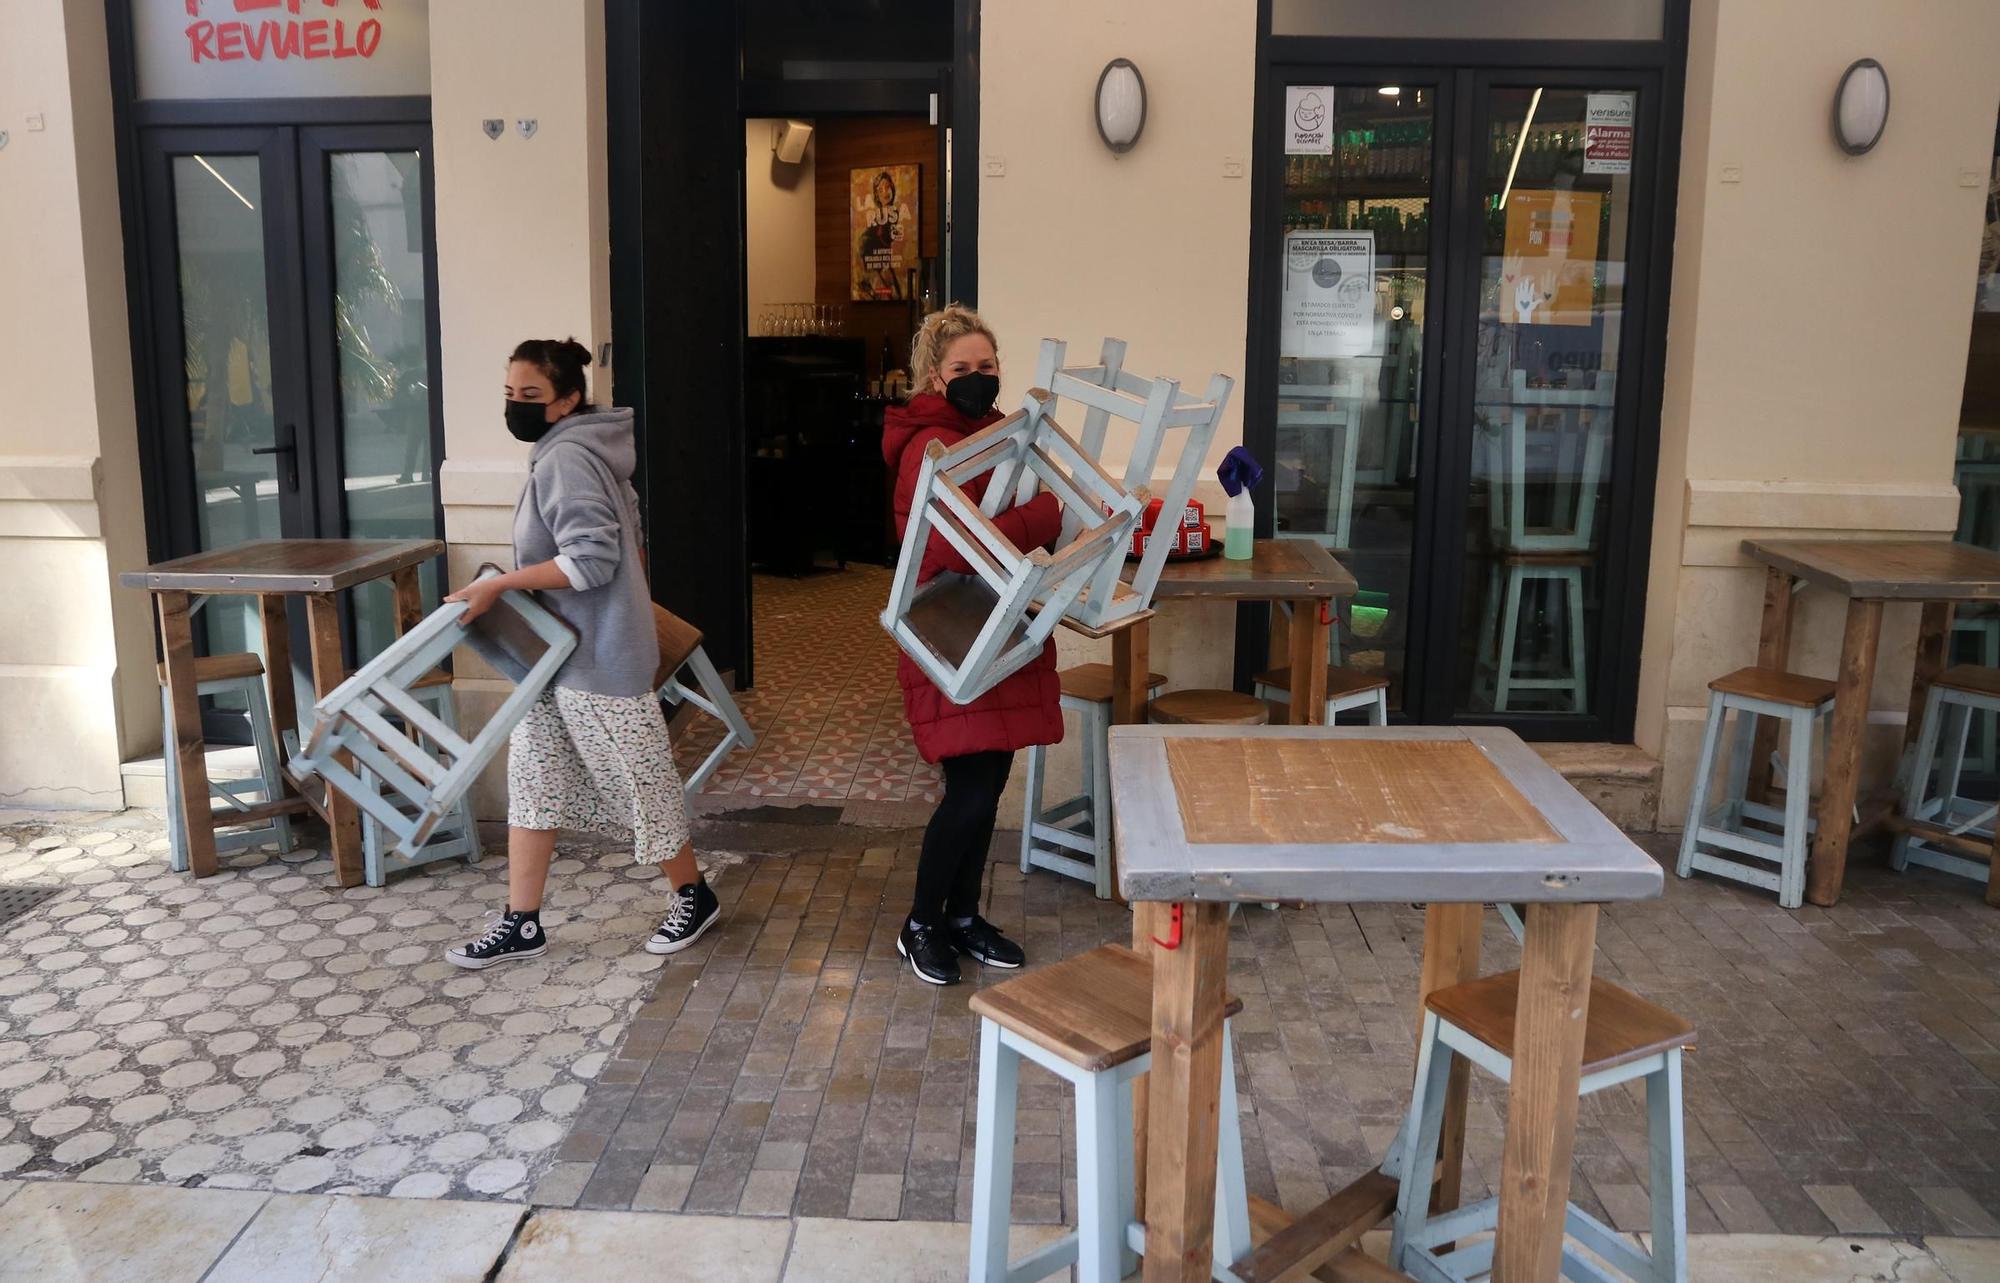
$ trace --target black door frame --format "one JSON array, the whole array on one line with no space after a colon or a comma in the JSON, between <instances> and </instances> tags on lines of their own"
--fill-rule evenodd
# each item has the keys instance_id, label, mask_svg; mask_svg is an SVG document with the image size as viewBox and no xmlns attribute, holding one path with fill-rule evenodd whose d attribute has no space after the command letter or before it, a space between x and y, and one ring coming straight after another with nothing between
<instances>
[{"instance_id":1,"label":"black door frame","mask_svg":"<svg viewBox=\"0 0 2000 1283\"><path fill-rule=\"evenodd\" d=\"M1271 0L1259 0L1244 408L1246 446L1261 458L1274 458L1280 274L1276 270L1283 176L1282 107L1285 84L1299 76L1399 81L1439 87L1436 136L1453 144L1434 148L1432 208L1447 215L1434 218L1429 273L1453 298L1433 294L1440 331L1426 334L1422 373L1420 447L1429 451L1417 480L1418 521L1411 551L1411 618L1403 720L1504 724L1529 739L1630 741L1635 717L1658 452L1684 92L1689 0L1667 0L1663 39L1656 41L1575 41L1354 39L1271 35ZM1591 680L1599 709L1593 716L1457 714L1450 707L1463 573L1463 524L1444 521L1446 506L1461 500L1470 484L1470 451L1456 448L1445 425L1471 413L1469 368L1453 359L1476 330L1479 272L1461 270L1457 258L1480 252L1470 230L1479 177L1472 168L1474 132L1485 118L1488 87L1526 83L1572 86L1620 77L1642 91L1628 241L1628 328L1621 364L1637 376L1620 380L1600 583L1601 612ZM1253 607L1238 610L1237 681L1244 690L1269 650L1269 612ZM1258 534L1274 534L1274 479L1267 473L1258 497Z\"/></svg>"}]
</instances>

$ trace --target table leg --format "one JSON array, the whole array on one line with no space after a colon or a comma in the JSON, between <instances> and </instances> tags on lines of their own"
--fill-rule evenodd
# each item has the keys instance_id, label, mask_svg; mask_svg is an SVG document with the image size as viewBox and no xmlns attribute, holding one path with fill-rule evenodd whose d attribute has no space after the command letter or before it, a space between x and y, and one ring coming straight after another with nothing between
<instances>
[{"instance_id":1,"label":"table leg","mask_svg":"<svg viewBox=\"0 0 2000 1283\"><path fill-rule=\"evenodd\" d=\"M1217 902L1190 902L1184 905L1182 937L1178 949L1153 947L1152 1061L1149 1075L1145 1282L1150 1283L1203 1283L1212 1276L1213 1228L1229 905Z\"/></svg>"},{"instance_id":2,"label":"table leg","mask_svg":"<svg viewBox=\"0 0 2000 1283\"><path fill-rule=\"evenodd\" d=\"M1289 711L1292 725L1315 725L1324 723L1326 698L1330 600L1303 599L1291 602L1289 662L1292 676Z\"/></svg>"},{"instance_id":3,"label":"table leg","mask_svg":"<svg viewBox=\"0 0 2000 1283\"><path fill-rule=\"evenodd\" d=\"M324 697L344 681L346 673L336 599L332 594L313 593L306 596L311 644L315 699ZM326 814L329 830L329 844L336 880L343 887L360 885L365 877L358 813L354 803L336 789L326 789Z\"/></svg>"},{"instance_id":4,"label":"table leg","mask_svg":"<svg viewBox=\"0 0 2000 1283\"><path fill-rule=\"evenodd\" d=\"M1150 620L1142 619L1113 634L1113 702L1112 725L1144 724L1147 720L1149 697L1147 682L1150 672Z\"/></svg>"},{"instance_id":5,"label":"table leg","mask_svg":"<svg viewBox=\"0 0 2000 1283\"><path fill-rule=\"evenodd\" d=\"M1421 1036L1423 996L1478 977L1483 907L1479 904L1433 904L1427 905L1416 1032ZM1432 1201L1433 1214L1453 1210L1460 1205L1470 1064L1464 1057L1454 1057L1449 1077L1440 1156L1441 1170Z\"/></svg>"},{"instance_id":6,"label":"table leg","mask_svg":"<svg viewBox=\"0 0 2000 1283\"><path fill-rule=\"evenodd\" d=\"M164 746L164 752L174 754L179 784L180 821L185 832L189 871L196 877L211 876L218 869L197 682L194 671L194 648L189 594L183 591L155 592L169 699L175 730L174 742Z\"/></svg>"},{"instance_id":7,"label":"table leg","mask_svg":"<svg viewBox=\"0 0 2000 1283\"><path fill-rule=\"evenodd\" d=\"M1793 609L1793 581L1789 572L1775 567L1767 567L1757 663L1760 668L1784 670L1789 662L1790 634ZM1771 798L1771 775L1768 765L1777 742L1778 727L1776 718L1760 718L1754 733L1747 796L1752 801L1767 805Z\"/></svg>"},{"instance_id":8,"label":"table leg","mask_svg":"<svg viewBox=\"0 0 2000 1283\"><path fill-rule=\"evenodd\" d=\"M290 638L287 598L281 595L259 595L258 601L266 671L267 697L275 735L281 736L286 729L299 731L303 746L304 728L299 725L289 649ZM286 792L293 792L287 780Z\"/></svg>"},{"instance_id":9,"label":"table leg","mask_svg":"<svg viewBox=\"0 0 2000 1283\"><path fill-rule=\"evenodd\" d=\"M1817 812L1817 828L1807 869L1806 900L1818 906L1837 904L1842 887L1868 709L1873 684L1883 609L1881 600L1850 600L1848 608L1831 725L1828 731L1825 772Z\"/></svg>"},{"instance_id":10,"label":"table leg","mask_svg":"<svg viewBox=\"0 0 2000 1283\"><path fill-rule=\"evenodd\" d=\"M1903 746L1906 755L1912 751L1920 733L1922 716L1930 687L1948 663L1951 633L1955 609L1953 601L1925 602L1922 611Z\"/></svg>"},{"instance_id":11,"label":"table leg","mask_svg":"<svg viewBox=\"0 0 2000 1283\"><path fill-rule=\"evenodd\" d=\"M1148 1121L1148 1076L1140 1075L1132 1083L1135 1198L1135 1218L1142 1222L1146 1219L1146 1192ZM1132 948L1150 961L1155 951L1154 936L1164 934L1163 922L1166 917L1164 906L1149 902L1135 902L1130 905L1132 913Z\"/></svg>"},{"instance_id":12,"label":"table leg","mask_svg":"<svg viewBox=\"0 0 2000 1283\"><path fill-rule=\"evenodd\" d=\"M1541 1283L1558 1277L1562 1250L1598 909L1592 904L1533 903L1527 907L1513 1061L1505 1135L1493 1283Z\"/></svg>"}]
</instances>

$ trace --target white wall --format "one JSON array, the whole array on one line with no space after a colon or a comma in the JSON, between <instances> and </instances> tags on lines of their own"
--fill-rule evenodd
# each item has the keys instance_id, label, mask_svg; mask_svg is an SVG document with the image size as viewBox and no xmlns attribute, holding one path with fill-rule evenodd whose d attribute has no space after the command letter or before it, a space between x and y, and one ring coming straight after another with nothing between
<instances>
[{"instance_id":1,"label":"white wall","mask_svg":"<svg viewBox=\"0 0 2000 1283\"><path fill-rule=\"evenodd\" d=\"M432 98L445 453L440 473L452 584L465 582L483 561L511 566L511 513L526 475L528 447L507 434L501 416L506 355L524 338L574 336L596 352L610 337L608 205L606 187L603 5L592 0L431 0ZM459 652L455 687L466 726L476 728L511 687L465 651ZM482 816L505 813L497 769L479 795ZM492 141L480 127L491 116L506 120L506 133ZM521 117L539 121L534 137L523 139L513 125ZM607 372L595 369L593 387L609 387Z\"/></svg>"},{"instance_id":2,"label":"white wall","mask_svg":"<svg viewBox=\"0 0 2000 1283\"><path fill-rule=\"evenodd\" d=\"M815 300L815 139L798 165L780 163L772 150L772 130L781 120L752 119L745 121L747 322L753 334L763 314L774 305Z\"/></svg>"},{"instance_id":3,"label":"white wall","mask_svg":"<svg viewBox=\"0 0 2000 1283\"><path fill-rule=\"evenodd\" d=\"M1739 552L1743 537L1816 534L1903 534L1949 539L1956 517L1953 458L2000 84L2000 7L1987 0L1932 0L1914 22L1911 8L1862 0L1694 0L1666 386L1637 741L1666 760L1662 821L1680 824L1710 678L1754 660L1762 575ZM1864 157L1845 157L1830 138L1830 101L1842 69L1860 55L1881 60L1892 82L1892 114L1881 145ZM1877 777L1899 737L1910 672L1916 608L1890 609L1879 670L1870 748ZM1830 677L1837 658L1842 603L1808 592L1794 627L1794 669Z\"/></svg>"},{"instance_id":4,"label":"white wall","mask_svg":"<svg viewBox=\"0 0 2000 1283\"><path fill-rule=\"evenodd\" d=\"M12 373L0 403L0 599L10 603L0 614L0 805L115 808L123 802L119 765L125 756L157 741L159 720L150 609L146 593L117 587L114 575L146 564L104 10L96 0L13 0L0 44L0 126L12 135L0 163L0 344Z\"/></svg>"},{"instance_id":5,"label":"white wall","mask_svg":"<svg viewBox=\"0 0 2000 1283\"><path fill-rule=\"evenodd\" d=\"M1149 377L1172 376L1198 394L1218 370L1242 381L1245 343L1256 6L1254 0L1182 0L1169 4L1136 0L1006 0L981 7L981 170L979 224L981 310L1002 339L1003 404L1018 401L1032 372L1036 345L1043 336L1067 339L1081 364L1093 360L1105 335L1128 339L1130 369ZM1147 120L1139 144L1121 157L1107 150L1096 131L1093 96L1100 71L1114 57L1127 57L1139 67L1147 89ZM1212 449L1215 460L1242 439L1241 397L1235 398ZM1106 459L1122 466L1127 444L1113 437ZM1224 177L1226 160L1239 162L1241 177Z\"/></svg>"}]
</instances>

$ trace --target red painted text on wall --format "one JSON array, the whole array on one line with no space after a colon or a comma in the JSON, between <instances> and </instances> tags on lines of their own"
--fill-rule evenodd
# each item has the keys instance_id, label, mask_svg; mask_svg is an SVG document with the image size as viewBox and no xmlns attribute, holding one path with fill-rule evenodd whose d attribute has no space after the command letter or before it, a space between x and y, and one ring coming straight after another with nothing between
<instances>
[{"instance_id":1,"label":"red painted text on wall","mask_svg":"<svg viewBox=\"0 0 2000 1283\"><path fill-rule=\"evenodd\" d=\"M233 0L233 9L240 14L263 10L284 10L295 16L283 19L212 21L198 18L207 0L185 0L188 15L197 19L185 28L192 63L274 59L371 58L380 46L382 30L380 21L367 17L350 31L343 18L298 18L304 8L337 8L342 0ZM360 7L379 12L382 0L359 0Z\"/></svg>"}]
</instances>

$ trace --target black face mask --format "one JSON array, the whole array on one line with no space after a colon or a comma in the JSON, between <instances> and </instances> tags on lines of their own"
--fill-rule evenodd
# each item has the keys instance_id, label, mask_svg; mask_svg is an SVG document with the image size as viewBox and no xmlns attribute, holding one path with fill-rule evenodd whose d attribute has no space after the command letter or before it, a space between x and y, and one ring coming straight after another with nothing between
<instances>
[{"instance_id":1,"label":"black face mask","mask_svg":"<svg viewBox=\"0 0 2000 1283\"><path fill-rule=\"evenodd\" d=\"M505 422L510 432L519 440L532 443L544 436L554 425L548 422L546 416L546 403L511 400L505 401Z\"/></svg>"},{"instance_id":2,"label":"black face mask","mask_svg":"<svg viewBox=\"0 0 2000 1283\"><path fill-rule=\"evenodd\" d=\"M1000 379L995 375L978 371L959 376L946 383L944 395L948 403L968 418L982 418L992 410L1000 389Z\"/></svg>"}]
</instances>

